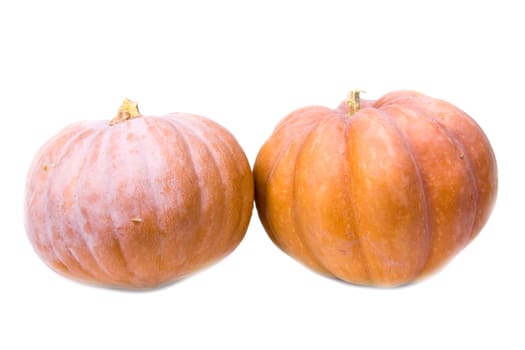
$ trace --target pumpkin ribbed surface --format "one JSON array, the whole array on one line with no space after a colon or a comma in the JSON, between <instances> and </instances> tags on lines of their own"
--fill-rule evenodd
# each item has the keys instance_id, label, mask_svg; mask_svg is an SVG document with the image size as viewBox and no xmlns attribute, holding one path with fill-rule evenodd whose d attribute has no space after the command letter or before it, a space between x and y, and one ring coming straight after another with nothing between
<instances>
[{"instance_id":1,"label":"pumpkin ribbed surface","mask_svg":"<svg viewBox=\"0 0 525 350\"><path fill-rule=\"evenodd\" d=\"M29 172L26 190L25 211L26 231L37 253L52 269L73 278L105 285L142 288L164 284L198 270L228 254L240 243L247 229L252 210L253 184L250 167L245 155L232 135L219 125L205 118L189 114L176 113L162 117L143 117L126 120L111 126L105 121L76 123L66 128L44 145L35 158Z\"/></svg>"},{"instance_id":2,"label":"pumpkin ribbed surface","mask_svg":"<svg viewBox=\"0 0 525 350\"><path fill-rule=\"evenodd\" d=\"M336 110L318 106L299 109L282 120L258 154L254 167L257 211L268 235L282 250L314 270L352 283L389 286L404 284L436 270L468 244L479 232L489 217L497 193L497 173L495 157L488 140L478 125L462 111L450 104L413 91L396 91L388 94L376 101L361 101L361 109L351 116L346 101Z\"/></svg>"}]
</instances>

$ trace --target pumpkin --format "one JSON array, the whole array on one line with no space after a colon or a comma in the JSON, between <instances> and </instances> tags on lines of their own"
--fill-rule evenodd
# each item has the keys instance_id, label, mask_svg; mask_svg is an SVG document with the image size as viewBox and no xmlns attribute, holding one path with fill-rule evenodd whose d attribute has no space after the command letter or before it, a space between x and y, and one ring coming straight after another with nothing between
<instances>
[{"instance_id":1,"label":"pumpkin","mask_svg":"<svg viewBox=\"0 0 525 350\"><path fill-rule=\"evenodd\" d=\"M487 221L495 202L497 190L497 169L495 157L488 139L476 122L464 112L448 102L411 91L394 91L375 101L360 100L359 91L353 91L337 109L315 106L298 109L283 119L260 150L254 163L255 198L258 214L266 231L275 244L292 257L317 272L356 284L378 286L398 286L417 280L437 270L474 239Z\"/></svg>"},{"instance_id":2,"label":"pumpkin","mask_svg":"<svg viewBox=\"0 0 525 350\"><path fill-rule=\"evenodd\" d=\"M229 254L243 239L251 216L253 204L253 178L248 160L236 140L227 130L211 120L193 114L177 113L161 116L141 117L136 104L126 99L114 120L81 122L68 126L47 142L38 152L29 170L25 196L25 225L29 239L42 260L54 270L70 278L100 285L128 288L151 288L166 284L203 268Z\"/></svg>"}]
</instances>

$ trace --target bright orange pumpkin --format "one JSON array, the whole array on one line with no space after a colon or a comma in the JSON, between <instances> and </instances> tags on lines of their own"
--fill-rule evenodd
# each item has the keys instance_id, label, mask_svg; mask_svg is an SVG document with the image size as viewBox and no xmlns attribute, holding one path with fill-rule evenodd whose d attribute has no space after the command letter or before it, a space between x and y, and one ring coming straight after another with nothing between
<instances>
[{"instance_id":1,"label":"bright orange pumpkin","mask_svg":"<svg viewBox=\"0 0 525 350\"><path fill-rule=\"evenodd\" d=\"M259 152L254 167L256 206L265 229L274 243L291 256L318 272L357 284L383 286L396 286L416 280L441 267L472 240L486 223L496 198L497 186L497 168L494 153L486 136L473 119L452 104L412 91L390 92L376 101L360 101L358 92L354 92L336 109L317 106L298 109L282 120Z\"/></svg>"},{"instance_id":2,"label":"bright orange pumpkin","mask_svg":"<svg viewBox=\"0 0 525 350\"><path fill-rule=\"evenodd\" d=\"M135 103L126 100L113 121L80 122L65 128L43 146L35 157L28 174L25 202L25 223L28 236L38 254L53 270L72 278L101 285L131 288L151 288L168 283L205 267L230 253L243 240L253 209L253 178L247 158L234 137L225 129L209 119L191 114L176 113L158 117L141 117Z\"/></svg>"}]
</instances>

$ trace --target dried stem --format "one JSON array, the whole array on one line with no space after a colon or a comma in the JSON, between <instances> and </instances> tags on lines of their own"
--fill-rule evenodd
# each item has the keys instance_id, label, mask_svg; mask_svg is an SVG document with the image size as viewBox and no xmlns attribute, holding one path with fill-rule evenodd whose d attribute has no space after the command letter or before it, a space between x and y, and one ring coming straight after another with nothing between
<instances>
[{"instance_id":1,"label":"dried stem","mask_svg":"<svg viewBox=\"0 0 525 350\"><path fill-rule=\"evenodd\" d=\"M128 99L125 99L119 109L116 117L113 118L109 123L110 127L118 123L135 118L141 117L138 107L137 103Z\"/></svg>"},{"instance_id":2,"label":"dried stem","mask_svg":"<svg viewBox=\"0 0 525 350\"><path fill-rule=\"evenodd\" d=\"M360 109L360 93L365 91L359 89L355 89L351 91L350 91L347 98L348 112L349 116L351 116L358 112Z\"/></svg>"}]
</instances>

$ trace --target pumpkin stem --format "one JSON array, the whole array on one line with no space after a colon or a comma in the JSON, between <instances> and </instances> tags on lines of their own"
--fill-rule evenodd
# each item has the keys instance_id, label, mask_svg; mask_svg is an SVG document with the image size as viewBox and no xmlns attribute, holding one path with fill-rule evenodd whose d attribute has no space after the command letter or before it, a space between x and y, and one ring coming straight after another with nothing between
<instances>
[{"instance_id":1,"label":"pumpkin stem","mask_svg":"<svg viewBox=\"0 0 525 350\"><path fill-rule=\"evenodd\" d=\"M137 103L126 98L123 102L118 111L117 116L112 119L109 123L110 126L112 126L123 121L129 120L134 118L141 117L141 115L138 109L138 105Z\"/></svg>"},{"instance_id":2,"label":"pumpkin stem","mask_svg":"<svg viewBox=\"0 0 525 350\"><path fill-rule=\"evenodd\" d=\"M351 91L350 91L347 98L348 112L349 116L351 116L358 112L360 109L360 93L365 91L359 89L355 89Z\"/></svg>"}]
</instances>

